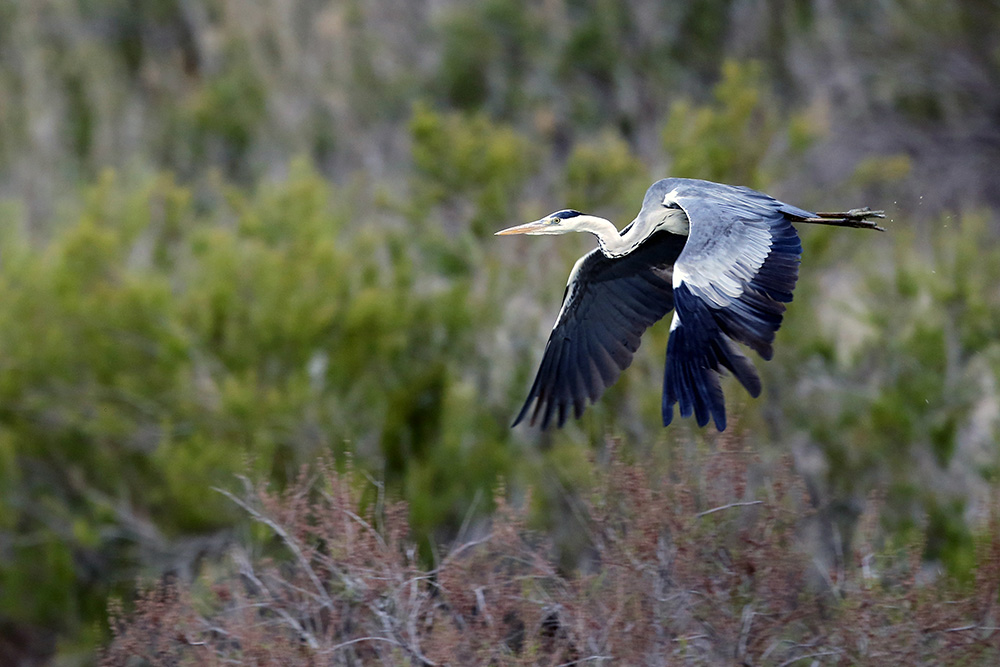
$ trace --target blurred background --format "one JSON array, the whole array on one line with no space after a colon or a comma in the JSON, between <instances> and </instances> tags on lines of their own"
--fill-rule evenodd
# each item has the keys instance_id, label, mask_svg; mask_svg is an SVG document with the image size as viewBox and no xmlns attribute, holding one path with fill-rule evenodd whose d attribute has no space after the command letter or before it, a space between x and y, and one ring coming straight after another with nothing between
<instances>
[{"instance_id":1,"label":"blurred background","mask_svg":"<svg viewBox=\"0 0 1000 667\"><path fill-rule=\"evenodd\" d=\"M638 459L679 446L713 448L717 435L684 419L663 430L658 410L667 325L649 331L629 373L581 420L554 434L508 427L529 387L574 259L595 246L590 236L496 239L491 232L568 206L628 223L650 182L670 174L753 186L801 207L829 211L865 205L886 210L888 233L804 228L801 278L770 363L756 359L765 394L754 401L727 379L730 422L768 462L791 451L825 534L849 536L871 493L883 498L886 534L920 535L927 563L959 574L974 566L973 536L997 502L1000 403L1000 5L996 0L887 0L878 3L817 0L300 0L0 0L0 654L25 663L90 664L93 648L108 640L108 597L129 598L138 578L193 577L222 560L242 513L214 487L234 488L238 473L280 488L322 455L347 456L409 505L411 523L431 555L468 517L489 514L492 491L503 479L512 495L531 488L539 526L559 525L560 494L586 486L595 456L612 436Z\"/></svg>"}]
</instances>

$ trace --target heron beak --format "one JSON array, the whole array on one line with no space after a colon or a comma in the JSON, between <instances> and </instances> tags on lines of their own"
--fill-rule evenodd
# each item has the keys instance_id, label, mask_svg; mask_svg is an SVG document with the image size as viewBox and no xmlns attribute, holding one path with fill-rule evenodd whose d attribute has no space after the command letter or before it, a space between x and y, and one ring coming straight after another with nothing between
<instances>
[{"instance_id":1,"label":"heron beak","mask_svg":"<svg viewBox=\"0 0 1000 667\"><path fill-rule=\"evenodd\" d=\"M519 225L501 230L495 233L495 235L535 234L545 229L550 224L548 218L544 218L539 220Z\"/></svg>"}]
</instances>

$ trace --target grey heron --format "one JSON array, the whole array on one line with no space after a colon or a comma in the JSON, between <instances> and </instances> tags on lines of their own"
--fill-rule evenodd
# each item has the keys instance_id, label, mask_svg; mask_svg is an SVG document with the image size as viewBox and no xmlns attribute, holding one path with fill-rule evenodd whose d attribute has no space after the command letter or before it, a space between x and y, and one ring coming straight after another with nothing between
<instances>
[{"instance_id":1,"label":"grey heron","mask_svg":"<svg viewBox=\"0 0 1000 667\"><path fill-rule=\"evenodd\" d=\"M579 420L588 400L593 404L630 364L644 330L673 310L667 347L662 399L663 426L671 423L676 403L683 418L694 414L699 427L712 419L720 432L727 426L720 376L724 368L733 374L753 398L759 396L762 386L755 368L735 343L743 343L767 361L772 357L772 344L795 285L802 248L793 223L814 223L885 231L870 219L884 217L883 212L863 208L841 213L814 213L782 202L750 188L682 178L657 180L646 192L639 214L621 232L608 220L574 210L560 210L538 220L498 231L496 235L546 235L580 231L595 234L599 247L578 260L571 271L561 307L528 396L512 427L529 417L530 425L539 420L544 430L554 419L561 428L571 411Z\"/></svg>"}]
</instances>

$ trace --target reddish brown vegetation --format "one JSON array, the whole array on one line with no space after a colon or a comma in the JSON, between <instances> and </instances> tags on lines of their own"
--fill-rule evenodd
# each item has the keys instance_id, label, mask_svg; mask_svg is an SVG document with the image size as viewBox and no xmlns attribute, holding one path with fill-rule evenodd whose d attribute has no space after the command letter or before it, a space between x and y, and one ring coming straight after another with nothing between
<instances>
[{"instance_id":1,"label":"reddish brown vegetation","mask_svg":"<svg viewBox=\"0 0 1000 667\"><path fill-rule=\"evenodd\" d=\"M1000 630L996 616L1000 574L1000 525L992 525L982 543L971 590L943 579L918 585L919 544L894 556L875 552L877 502L870 502L851 559L842 559L827 573L802 540L800 526L810 515L801 482L784 461L760 484L747 483L762 467L736 440L724 439L714 453L680 455L664 476L612 456L589 495L582 500L594 558L584 572L560 573L550 540L525 528L525 512L506 504L503 492L497 494L497 512L483 537L460 542L430 571L418 565L403 505L379 502L363 513L357 477L325 465L316 478L304 477L281 497L259 489L237 500L282 546L282 559L256 558L242 550L233 551L233 569L209 579L207 588L162 584L143 593L130 616L113 609L114 642L104 657L104 665L149 664L351 665L364 664L427 664L431 665L704 664L788 665L799 664L997 664L1000 659Z\"/></svg>"}]
</instances>

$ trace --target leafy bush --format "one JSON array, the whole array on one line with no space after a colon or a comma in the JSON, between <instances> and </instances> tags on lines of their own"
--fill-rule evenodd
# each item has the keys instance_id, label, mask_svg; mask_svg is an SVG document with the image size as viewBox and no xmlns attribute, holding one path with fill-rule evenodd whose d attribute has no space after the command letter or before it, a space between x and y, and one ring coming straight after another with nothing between
<instances>
[{"instance_id":1,"label":"leafy bush","mask_svg":"<svg viewBox=\"0 0 1000 667\"><path fill-rule=\"evenodd\" d=\"M449 14L441 29L441 61L434 87L441 89L441 95L452 107L468 110L488 110L499 115L513 112L524 104L524 81L527 70L543 43L538 11L526 0L490 0L466 7L460 6Z\"/></svg>"},{"instance_id":2,"label":"leafy bush","mask_svg":"<svg viewBox=\"0 0 1000 667\"><path fill-rule=\"evenodd\" d=\"M537 157L528 138L511 127L491 122L485 114L439 113L417 104L410 122L414 171L413 191L417 196L416 213L426 212L426 207L438 204L462 205L457 217L477 235L484 236L493 231L498 222L510 219L517 193L532 171L532 163Z\"/></svg>"},{"instance_id":3,"label":"leafy bush","mask_svg":"<svg viewBox=\"0 0 1000 667\"><path fill-rule=\"evenodd\" d=\"M663 146L672 157L672 175L745 185L760 189L769 179L764 170L766 157L782 124L772 103L767 100L760 63L727 61L722 68L722 80L714 87L715 104L695 107L689 100L678 101L672 108L663 130Z\"/></svg>"},{"instance_id":4,"label":"leafy bush","mask_svg":"<svg viewBox=\"0 0 1000 667\"><path fill-rule=\"evenodd\" d=\"M1000 463L995 445L999 423L991 406L996 399L998 344L991 332L1000 324L1000 301L990 285L997 284L1000 245L979 214L940 219L919 241L914 230L893 227L894 250L883 244L858 248L850 239L823 231L810 232L805 254L812 261L780 335L796 343L776 359L774 384L783 388L779 410L823 455L822 479L825 492L841 497L862 497L877 485L888 489L886 515L899 528L909 528L927 514L927 557L941 560L955 572L967 571L974 557L966 516L984 516L995 501L989 491ZM845 276L841 268L842 256L856 253L865 269Z\"/></svg>"},{"instance_id":5,"label":"leafy bush","mask_svg":"<svg viewBox=\"0 0 1000 667\"><path fill-rule=\"evenodd\" d=\"M592 141L578 143L568 157L565 169L567 188L566 204L582 211L597 211L610 206L629 213L636 208L649 184L646 166L630 151L628 144L614 133L606 131Z\"/></svg>"},{"instance_id":6,"label":"leafy bush","mask_svg":"<svg viewBox=\"0 0 1000 667\"><path fill-rule=\"evenodd\" d=\"M210 535L232 524L234 509L210 489L250 463L254 477L285 483L299 466L322 452L351 452L386 479L393 493L413 498L414 524L427 532L459 523L471 499L506 469L506 426L473 391L486 367L473 325L491 321L490 309L452 262L422 261L426 248L410 243L406 231L387 221L349 226L354 200L300 162L285 183L261 186L254 194L216 184L199 202L192 191L163 176L131 187L110 171L88 192L77 218L38 247L9 232L0 277L0 473L6 484L0 503L0 528L6 535L0 572L0 615L73 631L103 615L103 598L111 591L125 591L137 569L186 570L201 551L219 548ZM440 255L448 241L439 237L429 247Z\"/></svg>"}]
</instances>

